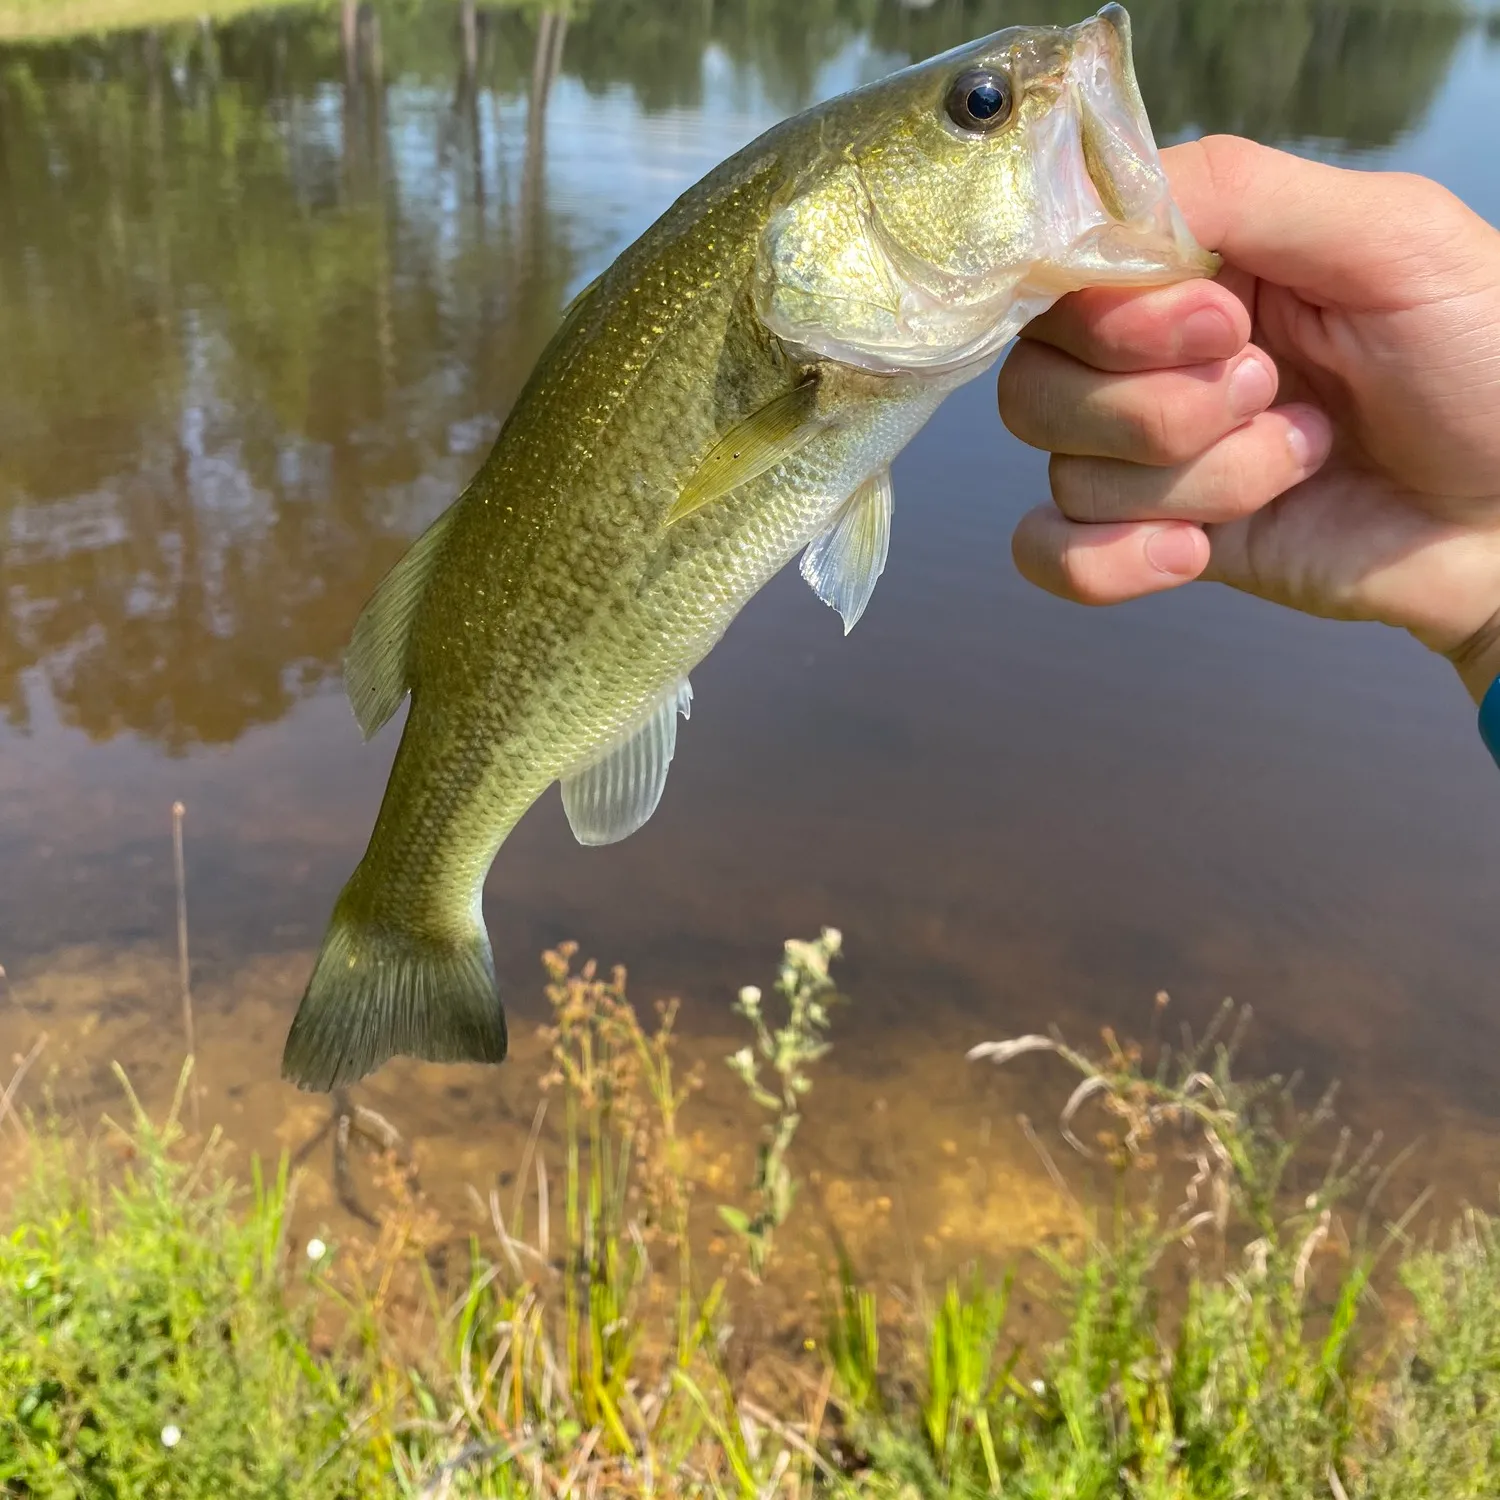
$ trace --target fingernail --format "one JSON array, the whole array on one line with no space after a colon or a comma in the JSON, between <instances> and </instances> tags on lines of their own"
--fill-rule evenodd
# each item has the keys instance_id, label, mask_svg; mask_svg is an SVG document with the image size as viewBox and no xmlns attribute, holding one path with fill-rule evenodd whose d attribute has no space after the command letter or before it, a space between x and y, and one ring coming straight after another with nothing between
<instances>
[{"instance_id":1,"label":"fingernail","mask_svg":"<svg viewBox=\"0 0 1500 1500\"><path fill-rule=\"evenodd\" d=\"M1153 532L1146 538L1144 551L1148 560L1159 572L1175 576L1186 577L1195 576L1200 569L1200 549L1196 529L1189 526L1171 526Z\"/></svg>"},{"instance_id":2,"label":"fingernail","mask_svg":"<svg viewBox=\"0 0 1500 1500\"><path fill-rule=\"evenodd\" d=\"M1321 465L1331 449L1332 437L1331 423L1325 414L1316 408L1304 405L1285 407L1282 412L1288 423L1287 442L1295 462L1304 473L1310 473Z\"/></svg>"},{"instance_id":3,"label":"fingernail","mask_svg":"<svg viewBox=\"0 0 1500 1500\"><path fill-rule=\"evenodd\" d=\"M1231 411L1236 418L1248 418L1264 410L1273 399L1276 387L1275 374L1263 356L1253 353L1244 357L1230 376L1228 398Z\"/></svg>"},{"instance_id":4,"label":"fingernail","mask_svg":"<svg viewBox=\"0 0 1500 1500\"><path fill-rule=\"evenodd\" d=\"M1201 361L1227 358L1235 352L1235 331L1228 317L1220 309L1204 308L1194 312L1184 320L1179 329L1179 355L1186 360Z\"/></svg>"}]
</instances>

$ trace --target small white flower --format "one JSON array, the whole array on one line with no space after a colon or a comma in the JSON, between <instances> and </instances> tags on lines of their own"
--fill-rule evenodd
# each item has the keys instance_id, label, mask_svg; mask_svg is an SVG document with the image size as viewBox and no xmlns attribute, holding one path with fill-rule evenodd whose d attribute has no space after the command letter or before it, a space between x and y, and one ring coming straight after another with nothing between
<instances>
[{"instance_id":1,"label":"small white flower","mask_svg":"<svg viewBox=\"0 0 1500 1500\"><path fill-rule=\"evenodd\" d=\"M167 1424L162 1430L160 1435L163 1446L169 1449L174 1448L180 1442L182 1434L178 1426L174 1424Z\"/></svg>"},{"instance_id":2,"label":"small white flower","mask_svg":"<svg viewBox=\"0 0 1500 1500\"><path fill-rule=\"evenodd\" d=\"M762 993L759 987L751 985L746 985L740 990L739 997L741 1004L748 1008L758 1006L762 998Z\"/></svg>"},{"instance_id":3,"label":"small white flower","mask_svg":"<svg viewBox=\"0 0 1500 1500\"><path fill-rule=\"evenodd\" d=\"M314 1238L309 1240L306 1246L306 1253L309 1260L316 1263L322 1259L327 1252L327 1247L324 1241L318 1238Z\"/></svg>"},{"instance_id":4,"label":"small white flower","mask_svg":"<svg viewBox=\"0 0 1500 1500\"><path fill-rule=\"evenodd\" d=\"M1034 1379L1031 1383L1031 1387L1034 1393L1040 1396L1045 1394L1046 1389L1045 1382L1041 1379Z\"/></svg>"}]
</instances>

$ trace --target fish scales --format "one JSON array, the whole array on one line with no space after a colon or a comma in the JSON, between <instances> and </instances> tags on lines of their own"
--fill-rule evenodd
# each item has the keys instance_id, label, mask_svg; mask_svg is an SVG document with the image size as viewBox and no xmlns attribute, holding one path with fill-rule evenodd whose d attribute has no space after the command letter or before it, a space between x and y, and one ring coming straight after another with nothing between
<instances>
[{"instance_id":1,"label":"fish scales","mask_svg":"<svg viewBox=\"0 0 1500 1500\"><path fill-rule=\"evenodd\" d=\"M473 481L378 589L356 628L345 676L362 727L370 734L411 694L403 735L368 849L340 898L287 1044L283 1071L304 1087L347 1084L394 1054L500 1061L507 1041L480 904L483 880L508 831L555 780L580 840L613 842L646 820L660 797L692 671L760 586L805 548L804 575L853 625L886 558L890 463L953 388L985 371L1024 320L1074 285L1163 281L1212 270L1172 207L1130 71L1127 20L1116 5L1076 28L1012 28L782 123L687 191L568 311Z\"/></svg>"}]
</instances>

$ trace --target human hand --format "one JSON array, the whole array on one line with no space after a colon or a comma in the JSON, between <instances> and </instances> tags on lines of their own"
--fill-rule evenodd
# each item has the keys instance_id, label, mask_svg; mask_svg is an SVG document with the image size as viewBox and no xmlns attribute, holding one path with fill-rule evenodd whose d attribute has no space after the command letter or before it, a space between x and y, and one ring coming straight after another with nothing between
<instances>
[{"instance_id":1,"label":"human hand","mask_svg":"<svg viewBox=\"0 0 1500 1500\"><path fill-rule=\"evenodd\" d=\"M1345 170L1310 162L1233 137L1213 137L1162 152L1174 194L1199 242L1222 253L1219 279L1127 293L1100 289L1071 294L1029 325L999 374L1000 415L1022 441L1050 451L1053 504L1028 513L1012 539L1016 565L1029 581L1078 603L1111 604L1204 578L1313 614L1397 625L1452 661L1477 702L1500 671L1500 233L1435 183L1413 176Z\"/></svg>"}]
</instances>

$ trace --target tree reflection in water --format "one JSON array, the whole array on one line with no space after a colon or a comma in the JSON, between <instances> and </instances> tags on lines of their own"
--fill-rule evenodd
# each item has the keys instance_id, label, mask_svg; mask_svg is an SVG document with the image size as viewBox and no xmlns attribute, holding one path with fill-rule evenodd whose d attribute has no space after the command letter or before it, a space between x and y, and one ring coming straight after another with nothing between
<instances>
[{"instance_id":1,"label":"tree reflection in water","mask_svg":"<svg viewBox=\"0 0 1500 1500\"><path fill-rule=\"evenodd\" d=\"M334 675L355 614L375 582L478 462L582 271L580 212L549 195L546 154L548 94L561 71L596 95L625 85L646 111L702 105L709 47L729 61L734 81L788 112L812 100L829 60L858 45L874 72L1002 25L1014 8L961 0L914 9L883 0L622 0L579 13L341 3L342 7L0 52L0 573L0 700L12 725L26 725L28 680L41 679L64 720L101 739L129 730L171 750L236 740ZM1465 23L1455 4L1139 0L1133 7L1142 90L1162 134L1208 128L1354 147L1382 146L1414 122L1437 91ZM1077 20L1077 6L1038 0L1027 20ZM589 131L590 120L552 119L553 130Z\"/></svg>"}]
</instances>

